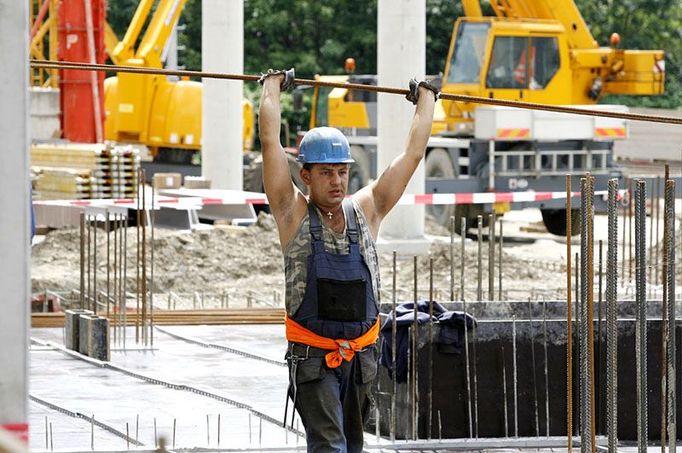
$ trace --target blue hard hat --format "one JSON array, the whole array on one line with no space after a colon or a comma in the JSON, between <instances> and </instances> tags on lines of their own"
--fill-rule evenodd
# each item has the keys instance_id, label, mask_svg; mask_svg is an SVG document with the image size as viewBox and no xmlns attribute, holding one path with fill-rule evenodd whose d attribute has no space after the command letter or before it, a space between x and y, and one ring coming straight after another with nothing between
<instances>
[{"instance_id":1,"label":"blue hard hat","mask_svg":"<svg viewBox=\"0 0 682 453\"><path fill-rule=\"evenodd\" d=\"M317 127L308 131L304 136L300 143L298 161L302 163L352 163L354 161L351 155L349 142L340 130L332 127Z\"/></svg>"}]
</instances>

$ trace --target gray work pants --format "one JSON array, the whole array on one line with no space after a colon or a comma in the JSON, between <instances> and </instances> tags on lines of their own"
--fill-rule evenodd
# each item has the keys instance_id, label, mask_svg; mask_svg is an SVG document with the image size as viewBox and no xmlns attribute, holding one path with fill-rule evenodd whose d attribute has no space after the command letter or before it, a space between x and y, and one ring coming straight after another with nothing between
<instances>
[{"instance_id":1,"label":"gray work pants","mask_svg":"<svg viewBox=\"0 0 682 453\"><path fill-rule=\"evenodd\" d=\"M362 453L364 425L370 413L372 402L369 386L376 376L377 352L373 345L367 351L357 354L350 362L344 361L338 368L330 369L326 365L323 357L311 357L298 363L296 408L305 427L308 452L315 453Z\"/></svg>"}]
</instances>

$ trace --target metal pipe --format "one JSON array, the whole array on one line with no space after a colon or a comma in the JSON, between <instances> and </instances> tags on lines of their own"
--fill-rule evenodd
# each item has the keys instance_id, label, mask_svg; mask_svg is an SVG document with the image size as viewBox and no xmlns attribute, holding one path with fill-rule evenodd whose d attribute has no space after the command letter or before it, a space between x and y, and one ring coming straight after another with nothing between
<instances>
[{"instance_id":1,"label":"metal pipe","mask_svg":"<svg viewBox=\"0 0 682 453\"><path fill-rule=\"evenodd\" d=\"M571 182L571 175L566 175L566 230L567 234L566 238L567 258L567 367L567 444L568 453L572 453L572 436L573 394L572 389L573 383L572 370L573 366L572 353L572 300L571 263L572 259L571 244L572 231L571 212L571 199L572 195Z\"/></svg>"},{"instance_id":2,"label":"metal pipe","mask_svg":"<svg viewBox=\"0 0 682 453\"><path fill-rule=\"evenodd\" d=\"M391 345L392 349L392 358L391 362L392 366L392 375L393 383L391 399L391 417L390 438L391 442L395 441L396 425L396 409L397 387L396 365L397 355L396 347L397 349L397 321L396 317L397 309L397 291L396 280L397 274L396 269L397 253L395 249L393 252L392 269L392 323L391 329L392 335Z\"/></svg>"},{"instance_id":3,"label":"metal pipe","mask_svg":"<svg viewBox=\"0 0 682 453\"><path fill-rule=\"evenodd\" d=\"M645 452L647 447L648 432L647 419L647 393L648 389L647 380L647 323L646 279L645 268L646 264L645 235L645 203L646 189L644 181L638 179L635 190L635 227L636 247L635 256L637 261L636 267L636 340L637 409L638 452Z\"/></svg>"},{"instance_id":4,"label":"metal pipe","mask_svg":"<svg viewBox=\"0 0 682 453\"><path fill-rule=\"evenodd\" d=\"M607 347L607 386L606 390L607 407L606 407L608 446L609 453L617 453L618 437L617 428L618 424L617 371L617 346L618 342L617 319L617 270L615 266L607 266L606 285L606 325ZM607 207L608 223L608 240L607 259L608 263L618 263L618 209L617 205L618 191L618 178L608 180L608 203Z\"/></svg>"},{"instance_id":5,"label":"metal pipe","mask_svg":"<svg viewBox=\"0 0 682 453\"><path fill-rule=\"evenodd\" d=\"M675 181L667 179L665 190L665 221L664 226L667 231L664 235L666 243L666 260L667 265L666 274L667 320L666 326L667 334L667 366L666 370L668 386L667 391L667 403L668 447L670 452L675 452L677 435L676 424L676 352L676 312L675 289L675 263L676 241L675 218Z\"/></svg>"},{"instance_id":6,"label":"metal pipe","mask_svg":"<svg viewBox=\"0 0 682 453\"><path fill-rule=\"evenodd\" d=\"M483 218L480 214L477 218L477 239L478 243L477 256L477 300L478 302L482 301L482 230Z\"/></svg>"}]
</instances>

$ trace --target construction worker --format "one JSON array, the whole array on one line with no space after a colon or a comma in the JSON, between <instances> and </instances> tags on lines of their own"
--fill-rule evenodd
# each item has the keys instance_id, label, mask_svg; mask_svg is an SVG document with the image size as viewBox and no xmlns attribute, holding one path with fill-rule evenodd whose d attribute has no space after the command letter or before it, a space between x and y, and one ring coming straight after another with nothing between
<instances>
[{"instance_id":1,"label":"construction worker","mask_svg":"<svg viewBox=\"0 0 682 453\"><path fill-rule=\"evenodd\" d=\"M426 82L411 81L407 99L416 104L416 110L408 136L406 149L386 169L379 178L347 199L349 168L353 161L348 141L338 129L321 127L308 131L301 141L298 159L303 165L299 175L308 188L308 198L292 183L286 155L280 143L280 93L293 85L294 73L292 69L287 71L269 71L260 79L263 86L259 114L259 126L263 157L263 175L265 191L277 226L285 261L287 360L290 372L289 396L293 401L305 428L309 452L361 452L363 447L363 427L371 408L369 385L376 377L378 356L376 343L380 327L378 314L379 268L375 242L381 222L397 202L424 155L431 128L435 102L439 91ZM288 404L284 415L286 425Z\"/></svg>"}]
</instances>

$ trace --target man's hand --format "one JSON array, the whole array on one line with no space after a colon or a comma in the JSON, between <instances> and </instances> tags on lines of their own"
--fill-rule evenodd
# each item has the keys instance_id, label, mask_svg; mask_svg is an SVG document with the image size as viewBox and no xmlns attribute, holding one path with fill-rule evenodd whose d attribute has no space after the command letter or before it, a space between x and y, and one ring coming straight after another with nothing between
<instances>
[{"instance_id":1,"label":"man's hand","mask_svg":"<svg viewBox=\"0 0 682 453\"><path fill-rule=\"evenodd\" d=\"M294 86L295 72L295 68L291 68L288 70L275 70L269 68L267 72L261 74L261 79L260 77L259 82L263 86L265 79L272 77L276 77L281 80L280 85L280 90L285 91Z\"/></svg>"},{"instance_id":2,"label":"man's hand","mask_svg":"<svg viewBox=\"0 0 682 453\"><path fill-rule=\"evenodd\" d=\"M406 99L416 105L419 98L424 92L429 91L433 94L436 100L438 100L440 92L437 88L428 81L421 81L419 82L414 78L409 81L409 88L410 92L406 95Z\"/></svg>"}]
</instances>

